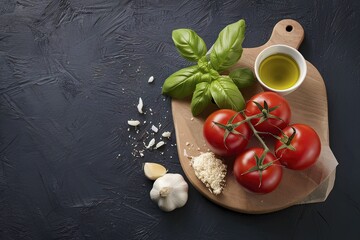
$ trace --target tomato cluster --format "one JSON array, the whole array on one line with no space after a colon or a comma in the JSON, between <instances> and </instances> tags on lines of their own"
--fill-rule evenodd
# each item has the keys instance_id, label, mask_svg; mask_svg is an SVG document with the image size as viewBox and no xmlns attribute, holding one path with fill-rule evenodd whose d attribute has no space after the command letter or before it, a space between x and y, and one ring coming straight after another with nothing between
<instances>
[{"instance_id":1,"label":"tomato cluster","mask_svg":"<svg viewBox=\"0 0 360 240\"><path fill-rule=\"evenodd\" d=\"M245 110L240 113L227 109L221 109L211 114L206 120L204 124L203 133L204 137L210 148L215 154L227 158L231 157L235 158L233 168L233 172L236 179L241 185L252 192L261 193L268 193L276 189L281 180L282 176L283 167L295 170L302 170L310 167L316 162L320 154L321 148L321 144L320 139L316 132L309 126L304 124L294 124L290 125L291 115L291 110L287 100L278 94L273 92L263 92L254 96L247 102ZM262 138L265 134L273 136L275 140L274 149L274 153L271 152ZM257 137L263 147L254 147L244 150L253 134Z\"/></svg>"}]
</instances>

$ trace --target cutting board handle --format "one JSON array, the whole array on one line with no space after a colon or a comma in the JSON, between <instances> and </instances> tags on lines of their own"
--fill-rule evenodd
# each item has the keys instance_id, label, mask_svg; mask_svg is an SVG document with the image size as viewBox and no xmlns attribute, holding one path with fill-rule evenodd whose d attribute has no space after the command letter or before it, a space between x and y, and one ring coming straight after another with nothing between
<instances>
[{"instance_id":1,"label":"cutting board handle","mask_svg":"<svg viewBox=\"0 0 360 240\"><path fill-rule=\"evenodd\" d=\"M270 38L267 43L266 43L261 47L267 47L276 44L285 44L295 48L298 49L304 38L304 30L302 26L296 21L291 19L285 19L280 21L274 26L274 27Z\"/></svg>"},{"instance_id":2,"label":"cutting board handle","mask_svg":"<svg viewBox=\"0 0 360 240\"><path fill-rule=\"evenodd\" d=\"M296 21L291 19L285 19L278 22L274 27L271 35L268 41L263 45L258 47L252 48L244 48L242 55L240 60L225 73L227 73L239 67L243 66L253 68L257 55L265 48L275 44L284 44L298 49L304 38L304 30L302 26Z\"/></svg>"}]
</instances>

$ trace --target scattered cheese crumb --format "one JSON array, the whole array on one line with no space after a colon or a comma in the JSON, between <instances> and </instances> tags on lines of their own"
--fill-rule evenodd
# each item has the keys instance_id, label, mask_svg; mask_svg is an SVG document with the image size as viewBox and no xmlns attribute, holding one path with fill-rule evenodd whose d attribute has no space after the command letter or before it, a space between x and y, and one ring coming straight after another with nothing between
<instances>
[{"instance_id":1,"label":"scattered cheese crumb","mask_svg":"<svg viewBox=\"0 0 360 240\"><path fill-rule=\"evenodd\" d=\"M128 125L136 127L137 126L140 124L140 121L136 120L128 120Z\"/></svg>"},{"instance_id":2,"label":"scattered cheese crumb","mask_svg":"<svg viewBox=\"0 0 360 240\"><path fill-rule=\"evenodd\" d=\"M155 138L152 138L148 144L148 145L146 146L144 146L148 149L155 145Z\"/></svg>"},{"instance_id":3,"label":"scattered cheese crumb","mask_svg":"<svg viewBox=\"0 0 360 240\"><path fill-rule=\"evenodd\" d=\"M183 153L184 157L189 158L187 159L191 159L193 157L189 155L188 156L186 149L184 149Z\"/></svg>"},{"instance_id":4,"label":"scattered cheese crumb","mask_svg":"<svg viewBox=\"0 0 360 240\"><path fill-rule=\"evenodd\" d=\"M216 195L220 194L225 186L225 178L227 171L227 165L223 164L221 160L216 158L213 152L207 152L209 153L204 153L198 156L191 159L190 164L193 167L195 174L199 180L203 182L210 192Z\"/></svg>"},{"instance_id":5,"label":"scattered cheese crumb","mask_svg":"<svg viewBox=\"0 0 360 240\"><path fill-rule=\"evenodd\" d=\"M185 146L190 146L190 143L188 142L184 143L187 145Z\"/></svg>"},{"instance_id":6,"label":"scattered cheese crumb","mask_svg":"<svg viewBox=\"0 0 360 240\"><path fill-rule=\"evenodd\" d=\"M158 142L154 148L155 149L157 149L166 144L165 143L164 141L159 141L161 142Z\"/></svg>"},{"instance_id":7,"label":"scattered cheese crumb","mask_svg":"<svg viewBox=\"0 0 360 240\"><path fill-rule=\"evenodd\" d=\"M137 108L139 112L139 113L143 114L143 109L142 111L143 106L143 102L141 96L139 99L139 104L138 102Z\"/></svg>"},{"instance_id":8,"label":"scattered cheese crumb","mask_svg":"<svg viewBox=\"0 0 360 240\"><path fill-rule=\"evenodd\" d=\"M162 137L170 138L171 136L171 132L167 131L162 133Z\"/></svg>"},{"instance_id":9,"label":"scattered cheese crumb","mask_svg":"<svg viewBox=\"0 0 360 240\"><path fill-rule=\"evenodd\" d=\"M152 83L154 81L154 77L152 76L148 79L148 83Z\"/></svg>"},{"instance_id":10,"label":"scattered cheese crumb","mask_svg":"<svg viewBox=\"0 0 360 240\"><path fill-rule=\"evenodd\" d=\"M151 130L156 133L158 132L158 128L156 126L152 125Z\"/></svg>"},{"instance_id":11,"label":"scattered cheese crumb","mask_svg":"<svg viewBox=\"0 0 360 240\"><path fill-rule=\"evenodd\" d=\"M193 121L194 119L192 116L190 120Z\"/></svg>"}]
</instances>

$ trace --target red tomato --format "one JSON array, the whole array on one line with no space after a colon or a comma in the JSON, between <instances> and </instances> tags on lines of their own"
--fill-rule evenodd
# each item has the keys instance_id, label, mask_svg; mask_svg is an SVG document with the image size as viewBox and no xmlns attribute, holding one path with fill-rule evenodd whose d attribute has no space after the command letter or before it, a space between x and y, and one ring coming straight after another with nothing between
<instances>
[{"instance_id":1,"label":"red tomato","mask_svg":"<svg viewBox=\"0 0 360 240\"><path fill-rule=\"evenodd\" d=\"M242 134L235 134L230 132L224 142L224 136L227 130L214 123L215 122L223 125L227 125L230 119L235 116L232 122L232 124L242 121L244 118L241 114L229 109L221 109L212 113L206 120L203 127L203 134L206 141L209 147L215 154L220 156L227 157L234 156L240 153L246 146L251 136L252 132L248 124L244 123L233 129Z\"/></svg>"},{"instance_id":2,"label":"red tomato","mask_svg":"<svg viewBox=\"0 0 360 240\"><path fill-rule=\"evenodd\" d=\"M255 118L251 120L251 121L254 126L256 130L263 132L269 132L275 134L279 133L278 128L282 129L286 127L290 123L291 115L291 110L287 100L278 94L273 92L262 92L255 95L247 102L245 110L245 114L248 116L253 116L262 112L257 105L253 102L259 103L266 111L266 106L263 101L267 101L269 117L263 122L258 125L256 125L262 118ZM277 106L279 107L273 110L271 109Z\"/></svg>"},{"instance_id":3,"label":"red tomato","mask_svg":"<svg viewBox=\"0 0 360 240\"><path fill-rule=\"evenodd\" d=\"M294 137L290 143L295 149L294 151L290 149L286 148L276 151L278 149L283 145L283 142L276 140L275 145L275 153L278 158L280 158L280 162L285 166L290 169L298 170L302 170L307 168L314 164L317 160L320 154L321 150L321 142L319 137L315 131L310 126L303 124L296 124L286 127L283 131L288 138L294 133L293 127L296 131ZM281 133L278 137L283 137Z\"/></svg>"},{"instance_id":4,"label":"red tomato","mask_svg":"<svg viewBox=\"0 0 360 240\"><path fill-rule=\"evenodd\" d=\"M260 193L268 193L276 189L280 182L282 177L282 169L281 165L276 163L276 158L272 153L268 152L265 157L263 164L264 165L270 162L275 162L263 170L258 170L247 172L256 165L256 161L255 154L260 158L264 150L261 148L250 148L244 152L236 158L234 163L233 172L237 181L244 187L249 190L253 192ZM261 185L260 182L260 174L262 174L261 181Z\"/></svg>"}]
</instances>

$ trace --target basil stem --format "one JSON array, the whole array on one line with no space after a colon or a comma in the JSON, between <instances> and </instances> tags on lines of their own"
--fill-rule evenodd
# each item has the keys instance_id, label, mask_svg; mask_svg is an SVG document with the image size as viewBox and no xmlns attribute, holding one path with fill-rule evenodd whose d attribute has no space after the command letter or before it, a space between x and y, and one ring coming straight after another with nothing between
<instances>
[{"instance_id":1,"label":"basil stem","mask_svg":"<svg viewBox=\"0 0 360 240\"><path fill-rule=\"evenodd\" d=\"M174 73L167 78L164 83L162 89L162 93L170 96L176 98L182 98L186 97L190 95L194 92L196 85L200 79L201 75L202 75L199 71L198 66L194 65L196 66L192 66L184 68Z\"/></svg>"},{"instance_id":2,"label":"basil stem","mask_svg":"<svg viewBox=\"0 0 360 240\"><path fill-rule=\"evenodd\" d=\"M239 89L243 88L248 87L255 83L255 80L253 72L248 68L238 68L229 73L229 76L234 82Z\"/></svg>"},{"instance_id":3,"label":"basil stem","mask_svg":"<svg viewBox=\"0 0 360 240\"><path fill-rule=\"evenodd\" d=\"M220 108L232 109L236 111L240 111L244 109L245 105L245 101L240 91L231 79L227 76L222 76L217 79L212 81L211 84L210 89L212 97L214 100L217 106Z\"/></svg>"},{"instance_id":4,"label":"basil stem","mask_svg":"<svg viewBox=\"0 0 360 240\"><path fill-rule=\"evenodd\" d=\"M197 35L193 30L189 29L177 29L172 32L172 38L177 49L181 56L190 61L196 62L197 61L206 54L207 50L206 44L205 43L202 38Z\"/></svg>"},{"instance_id":5,"label":"basil stem","mask_svg":"<svg viewBox=\"0 0 360 240\"><path fill-rule=\"evenodd\" d=\"M201 57L198 61L198 65L199 69L202 73L207 73L211 71L209 70L213 68L212 67L207 58L205 57L207 56L205 56Z\"/></svg>"},{"instance_id":6,"label":"basil stem","mask_svg":"<svg viewBox=\"0 0 360 240\"><path fill-rule=\"evenodd\" d=\"M242 43L244 39L245 29L245 20L240 20L237 22L229 25L224 28L220 33L217 39L212 48L210 55L210 62L214 69L220 72L226 70L237 62L240 58L242 54L243 49L242 48Z\"/></svg>"}]
</instances>

